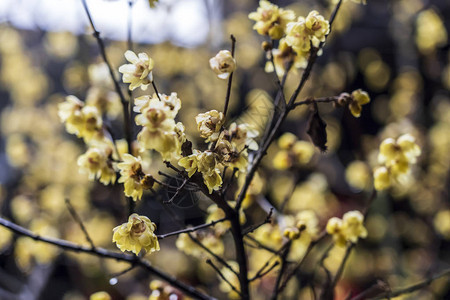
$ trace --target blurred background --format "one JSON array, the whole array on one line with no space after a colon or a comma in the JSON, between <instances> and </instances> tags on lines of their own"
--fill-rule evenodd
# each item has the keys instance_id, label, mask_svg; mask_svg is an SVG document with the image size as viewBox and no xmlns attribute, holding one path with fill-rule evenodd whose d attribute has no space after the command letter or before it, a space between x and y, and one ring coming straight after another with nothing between
<instances>
[{"instance_id":1,"label":"blurred background","mask_svg":"<svg viewBox=\"0 0 450 300\"><path fill-rule=\"evenodd\" d=\"M293 166L281 170L273 164L274 157L280 150L274 142L259 173L261 185L252 195L254 202L246 210L248 224L260 219L264 212L260 207L261 201L278 207L289 189L295 188L287 212L292 214L305 209L316 211L323 229L328 218L355 209L362 209L371 189L371 169L377 165L377 150L381 140L407 133L414 135L423 152L413 173L413 181L378 195L367 217L368 238L360 242L351 257L336 297L343 300L350 290L357 293L382 278L393 288L414 283L450 266L450 205L449 201L450 139L450 2L445 0L367 0L367 6L348 1L341 7L329 38L306 87L299 98L331 96L361 88L369 93L372 102L364 106L361 117L356 119L345 109L326 104L318 108L327 125L328 152L317 151L307 166ZM57 105L68 95L75 95L84 101L99 101L105 105L105 116L117 138L123 138L121 107L80 0L1 0L0 5L0 199L2 216L42 235L57 237L88 245L81 231L68 212L64 200L68 198L82 218L96 245L114 250L112 228L126 221L128 212L121 184L105 186L78 172L77 157L86 151L83 141L66 133L57 115ZM264 72L266 60L261 44L265 39L252 29L254 23L247 16L258 7L258 1L230 0L161 0L151 9L147 0L87 0L93 20L107 46L107 54L115 70L126 62L123 54L128 48L129 31L134 52L147 52L155 61L154 76L160 93L176 92L183 103L178 119L184 123L188 136L197 145L202 145L193 119L198 113L223 107L227 82L217 79L207 63L220 49L230 49L230 33L236 37L237 70L233 81L229 121L250 122L263 130L277 87L273 73ZM128 265L85 255L70 253L10 233L0 227L0 299L86 299L94 292L106 289L114 299L148 299L152 277L137 268L117 277ZM204 262L204 253L194 258L176 249L176 237L161 241L161 251L147 257L157 266L221 299L228 298L220 289L218 276ZM156 199L170 199L170 193L161 189L155 194L146 193L136 209L157 224L159 234L179 229ZM170 208L188 224L196 225L204 222L210 202L193 192L181 196ZM327 18L334 7L333 0L275 1L280 7L292 9L299 16L305 16L314 8ZM311 262L289 287L284 299L313 299L309 287L314 266ZM294 133L300 140L309 140L305 130L309 112L307 107L294 111L283 126L283 131ZM449 299L450 295L448 280L444 279L402 299ZM257 299L264 299L276 277L275 271L262 281L256 281L252 287ZM153 175L165 168L157 154L149 154L148 170ZM300 70L288 75L285 94L291 95L301 76ZM251 270L269 255L260 250L249 250ZM325 262L331 271L337 266L343 252L336 248ZM300 247L291 259L299 258L306 249ZM135 90L134 97L147 93ZM223 249L228 260L234 256Z\"/></svg>"}]
</instances>

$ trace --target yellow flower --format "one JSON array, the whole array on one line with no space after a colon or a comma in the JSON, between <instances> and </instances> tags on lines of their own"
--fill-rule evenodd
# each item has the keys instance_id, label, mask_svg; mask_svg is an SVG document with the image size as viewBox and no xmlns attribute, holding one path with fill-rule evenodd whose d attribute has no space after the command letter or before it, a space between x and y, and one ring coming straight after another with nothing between
<instances>
[{"instance_id":1,"label":"yellow flower","mask_svg":"<svg viewBox=\"0 0 450 300\"><path fill-rule=\"evenodd\" d=\"M121 176L118 181L120 183L124 183L124 191L126 196L132 197L134 201L141 198L143 193L144 185L145 181L142 181L146 176L142 170L142 164L140 157L137 158L129 154L123 154L123 162L116 165L120 171Z\"/></svg>"},{"instance_id":2,"label":"yellow flower","mask_svg":"<svg viewBox=\"0 0 450 300\"><path fill-rule=\"evenodd\" d=\"M353 243L357 242L358 238L367 238L367 231L363 224L364 218L361 212L354 210L355 211L350 211L344 214L343 221L342 230L347 240Z\"/></svg>"},{"instance_id":3,"label":"yellow flower","mask_svg":"<svg viewBox=\"0 0 450 300\"><path fill-rule=\"evenodd\" d=\"M99 177L100 182L107 186L110 182L114 183L116 179L116 174L114 169L110 158L112 154L112 149L106 148L93 147L89 148L87 152L78 158L77 163L80 168L80 173L84 173L89 175L89 180L94 180Z\"/></svg>"},{"instance_id":4,"label":"yellow flower","mask_svg":"<svg viewBox=\"0 0 450 300\"><path fill-rule=\"evenodd\" d=\"M370 98L367 92L364 91L360 89L353 91L351 95L351 100L349 104L349 108L351 112L354 117L360 117L362 109L362 105L364 105L370 102Z\"/></svg>"},{"instance_id":5,"label":"yellow flower","mask_svg":"<svg viewBox=\"0 0 450 300\"><path fill-rule=\"evenodd\" d=\"M324 19L324 17L314 10L310 12L306 18L305 23L305 25L309 32L311 36L311 40L314 46L314 47L318 47L320 43L321 42L325 42L326 35L328 34L330 30L330 26L328 21Z\"/></svg>"},{"instance_id":6,"label":"yellow flower","mask_svg":"<svg viewBox=\"0 0 450 300\"><path fill-rule=\"evenodd\" d=\"M345 246L346 242L345 237L342 233L342 222L341 218L333 217L328 220L326 228L327 233L333 236L334 242L339 246Z\"/></svg>"},{"instance_id":7,"label":"yellow flower","mask_svg":"<svg viewBox=\"0 0 450 300\"><path fill-rule=\"evenodd\" d=\"M160 250L159 243L157 237L154 233L156 226L148 217L139 215L135 213L129 216L128 222L118 226L113 229L113 241L121 251L131 251L136 254L140 253L142 249L151 253Z\"/></svg>"},{"instance_id":8,"label":"yellow flower","mask_svg":"<svg viewBox=\"0 0 450 300\"><path fill-rule=\"evenodd\" d=\"M438 232L446 239L449 240L450 238L450 210L442 210L444 211L439 211L434 218L433 222L436 230Z\"/></svg>"},{"instance_id":9,"label":"yellow flower","mask_svg":"<svg viewBox=\"0 0 450 300\"><path fill-rule=\"evenodd\" d=\"M228 130L229 139L231 139L232 145L238 150L236 151L241 151L245 148L256 151L259 147L257 142L255 140L256 137L258 137L259 133L252 125L245 123L237 125L234 121L230 126Z\"/></svg>"},{"instance_id":10,"label":"yellow flower","mask_svg":"<svg viewBox=\"0 0 450 300\"><path fill-rule=\"evenodd\" d=\"M92 300L110 300L112 299L110 295L107 292L103 291L99 291L101 292L97 292L91 295L89 299Z\"/></svg>"},{"instance_id":11,"label":"yellow flower","mask_svg":"<svg viewBox=\"0 0 450 300\"><path fill-rule=\"evenodd\" d=\"M197 171L198 163L197 154L198 156L199 152L200 151L194 150L194 153L188 156L182 158L178 161L178 165L182 166L188 173L188 176L191 177Z\"/></svg>"},{"instance_id":12,"label":"yellow flower","mask_svg":"<svg viewBox=\"0 0 450 300\"><path fill-rule=\"evenodd\" d=\"M268 35L272 39L276 40L282 38L285 32L286 24L294 20L296 16L292 10L285 10L265 0L261 0L258 7L256 12L249 13L249 19L256 21L256 23L253 28L261 35Z\"/></svg>"},{"instance_id":13,"label":"yellow flower","mask_svg":"<svg viewBox=\"0 0 450 300\"><path fill-rule=\"evenodd\" d=\"M285 170L291 167L293 163L292 162L291 156L290 156L288 151L284 150L281 150L277 152L273 160L273 167L279 170Z\"/></svg>"},{"instance_id":14,"label":"yellow flower","mask_svg":"<svg viewBox=\"0 0 450 300\"><path fill-rule=\"evenodd\" d=\"M67 132L74 134L78 134L82 126L84 118L81 110L84 106L84 103L75 96L70 95L66 97L66 101L58 104L58 114L62 122L64 122L66 127Z\"/></svg>"},{"instance_id":15,"label":"yellow flower","mask_svg":"<svg viewBox=\"0 0 450 300\"><path fill-rule=\"evenodd\" d=\"M310 42L311 40L310 35L306 26L304 17L299 17L297 22L292 22L287 24L286 33L286 37L285 39L288 46L292 47L297 54L301 56L305 56L305 53L308 53L311 47Z\"/></svg>"},{"instance_id":16,"label":"yellow flower","mask_svg":"<svg viewBox=\"0 0 450 300\"><path fill-rule=\"evenodd\" d=\"M138 87L141 87L141 89L145 90L149 84L153 81L152 70L154 66L154 61L145 53L139 53L138 56L132 51L129 50L125 52L125 58L132 64L126 64L119 67L119 72L123 73L123 83L130 83L129 89L133 90Z\"/></svg>"},{"instance_id":17,"label":"yellow flower","mask_svg":"<svg viewBox=\"0 0 450 300\"><path fill-rule=\"evenodd\" d=\"M418 47L420 51L424 54L429 54L436 50L436 48L443 46L447 43L448 36L446 30L445 26L441 18L434 9L428 9L419 13L417 20L417 27L415 40Z\"/></svg>"},{"instance_id":18,"label":"yellow flower","mask_svg":"<svg viewBox=\"0 0 450 300\"><path fill-rule=\"evenodd\" d=\"M216 110L212 110L205 113L198 114L195 118L198 128L200 132L200 136L207 139L206 142L218 140L219 132L224 122L224 114Z\"/></svg>"},{"instance_id":19,"label":"yellow flower","mask_svg":"<svg viewBox=\"0 0 450 300\"><path fill-rule=\"evenodd\" d=\"M220 170L218 169L214 169L214 170L208 173L202 173L204 182L208 189L210 194L211 194L213 190L218 190L222 184L222 179L220 175Z\"/></svg>"},{"instance_id":20,"label":"yellow flower","mask_svg":"<svg viewBox=\"0 0 450 300\"><path fill-rule=\"evenodd\" d=\"M227 79L230 75L236 68L236 61L232 56L230 51L226 50L221 50L217 55L209 60L210 65L211 69L215 72L220 79Z\"/></svg>"},{"instance_id":21,"label":"yellow flower","mask_svg":"<svg viewBox=\"0 0 450 300\"><path fill-rule=\"evenodd\" d=\"M376 190L383 190L388 188L391 184L391 177L389 172L387 168L383 166L379 167L377 167L374 171L374 186Z\"/></svg>"},{"instance_id":22,"label":"yellow flower","mask_svg":"<svg viewBox=\"0 0 450 300\"><path fill-rule=\"evenodd\" d=\"M345 246L348 241L352 243L356 243L359 238L367 238L367 231L363 224L364 216L358 211L350 211L345 213L342 219L336 217L330 218L327 224L326 229L327 233L333 236L336 245L341 246Z\"/></svg>"},{"instance_id":23,"label":"yellow flower","mask_svg":"<svg viewBox=\"0 0 450 300\"><path fill-rule=\"evenodd\" d=\"M278 48L272 50L273 59L275 67L276 74L281 77L288 71L293 68L305 68L307 65L307 53L301 53L302 55L296 53L291 46L288 45L285 38L280 40ZM267 61L265 67L265 72L273 72L274 68L271 61ZM290 66L289 70L285 69Z\"/></svg>"}]
</instances>

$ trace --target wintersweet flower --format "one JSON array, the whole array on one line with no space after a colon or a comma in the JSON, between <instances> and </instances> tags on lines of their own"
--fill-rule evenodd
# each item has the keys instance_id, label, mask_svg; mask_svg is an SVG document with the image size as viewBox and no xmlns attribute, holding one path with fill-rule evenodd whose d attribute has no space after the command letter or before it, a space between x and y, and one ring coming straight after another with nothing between
<instances>
[{"instance_id":1,"label":"wintersweet flower","mask_svg":"<svg viewBox=\"0 0 450 300\"><path fill-rule=\"evenodd\" d=\"M227 50L221 50L217 55L209 60L210 65L211 69L215 72L220 79L227 79L230 75L236 68L236 61L231 54L231 52Z\"/></svg>"},{"instance_id":2,"label":"wintersweet flower","mask_svg":"<svg viewBox=\"0 0 450 300\"><path fill-rule=\"evenodd\" d=\"M110 295L106 292L104 291L100 291L95 293L90 296L89 300L110 300L112 299Z\"/></svg>"},{"instance_id":3,"label":"wintersweet flower","mask_svg":"<svg viewBox=\"0 0 450 300\"><path fill-rule=\"evenodd\" d=\"M305 20L305 25L309 32L311 36L311 41L315 48L319 46L320 42L325 42L326 36L330 31L330 26L328 21L324 17L314 10L309 13Z\"/></svg>"},{"instance_id":4,"label":"wintersweet flower","mask_svg":"<svg viewBox=\"0 0 450 300\"><path fill-rule=\"evenodd\" d=\"M278 40L283 36L285 32L286 24L294 20L295 18L295 13L291 10L285 10L265 0L261 0L258 7L256 12L249 13L249 19L256 21L256 23L253 28L261 35L268 35L272 39Z\"/></svg>"},{"instance_id":5,"label":"wintersweet flower","mask_svg":"<svg viewBox=\"0 0 450 300\"><path fill-rule=\"evenodd\" d=\"M114 183L116 179L116 173L111 161L112 149L110 148L93 147L89 148L87 152L78 158L77 163L80 168L80 173L84 173L89 175L89 180L94 180L99 178L100 182L107 186L110 182Z\"/></svg>"},{"instance_id":6,"label":"wintersweet flower","mask_svg":"<svg viewBox=\"0 0 450 300\"><path fill-rule=\"evenodd\" d=\"M121 176L118 181L120 183L124 183L124 191L126 196L132 197L134 201L141 199L143 192L144 188L147 187L148 177L142 170L142 162L140 157L137 158L129 154L123 154L123 162L116 165L120 171Z\"/></svg>"},{"instance_id":7,"label":"wintersweet flower","mask_svg":"<svg viewBox=\"0 0 450 300\"><path fill-rule=\"evenodd\" d=\"M130 83L129 88L131 91L138 87L141 87L141 89L145 90L149 84L153 81L152 70L154 66L154 61L145 53L140 53L137 55L132 51L129 50L125 52L125 58L132 64L126 64L119 67L119 72L123 73L123 79L122 77L124 83Z\"/></svg>"},{"instance_id":8,"label":"wintersweet flower","mask_svg":"<svg viewBox=\"0 0 450 300\"><path fill-rule=\"evenodd\" d=\"M66 101L58 104L58 115L60 118L61 122L65 123L66 129L68 133L74 134L78 134L80 131L84 120L83 115L81 110L84 107L84 103L76 97L72 95L66 96Z\"/></svg>"},{"instance_id":9,"label":"wintersweet flower","mask_svg":"<svg viewBox=\"0 0 450 300\"><path fill-rule=\"evenodd\" d=\"M135 213L129 216L128 222L118 226L113 229L113 241L121 251L131 251L137 255L143 249L150 253L161 250L159 244L157 237L154 233L156 226L148 217L139 215Z\"/></svg>"},{"instance_id":10,"label":"wintersweet flower","mask_svg":"<svg viewBox=\"0 0 450 300\"><path fill-rule=\"evenodd\" d=\"M402 182L407 180L411 170L411 166L417 162L417 158L421 153L421 149L415 142L415 138L409 134L404 134L396 140L392 138L385 139L380 145L378 160L382 166L378 167L374 170L374 185L377 190L382 190L388 188L393 181Z\"/></svg>"},{"instance_id":11,"label":"wintersweet flower","mask_svg":"<svg viewBox=\"0 0 450 300\"><path fill-rule=\"evenodd\" d=\"M343 219L335 217L331 218L328 222L326 228L327 233L332 235L336 245L341 246L345 246L347 242L356 243L359 238L367 238L367 231L363 224L364 220L364 217L361 212L354 210L356 211L350 211L344 214Z\"/></svg>"},{"instance_id":12,"label":"wintersweet flower","mask_svg":"<svg viewBox=\"0 0 450 300\"><path fill-rule=\"evenodd\" d=\"M362 109L362 105L368 104L370 102L370 98L367 92L364 91L360 89L353 91L351 95L351 100L349 104L349 108L351 112L354 117L360 117Z\"/></svg>"},{"instance_id":13,"label":"wintersweet flower","mask_svg":"<svg viewBox=\"0 0 450 300\"><path fill-rule=\"evenodd\" d=\"M207 138L206 142L218 140L217 139L219 135L219 132L224 122L224 114L216 110L212 110L205 113L198 114L195 118L201 138Z\"/></svg>"}]
</instances>

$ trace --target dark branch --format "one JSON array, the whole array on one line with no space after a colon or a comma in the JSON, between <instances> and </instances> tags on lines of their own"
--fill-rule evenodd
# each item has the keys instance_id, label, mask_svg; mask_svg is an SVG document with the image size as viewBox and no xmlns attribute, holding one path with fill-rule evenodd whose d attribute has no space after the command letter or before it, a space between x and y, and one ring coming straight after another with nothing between
<instances>
[{"instance_id":1,"label":"dark branch","mask_svg":"<svg viewBox=\"0 0 450 300\"><path fill-rule=\"evenodd\" d=\"M215 224L223 222L227 220L227 218L223 218L206 224L202 224L194 227L183 229L176 231L160 235L157 235L158 239L163 239L171 236L178 235L184 233L189 233L194 232L198 230L212 226L216 225Z\"/></svg>"}]
</instances>

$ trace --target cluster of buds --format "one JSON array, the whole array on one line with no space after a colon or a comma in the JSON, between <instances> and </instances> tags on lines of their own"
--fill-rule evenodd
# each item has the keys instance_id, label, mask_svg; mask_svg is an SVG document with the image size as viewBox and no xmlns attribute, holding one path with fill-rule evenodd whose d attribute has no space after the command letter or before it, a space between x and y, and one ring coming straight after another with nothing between
<instances>
[{"instance_id":1,"label":"cluster of buds","mask_svg":"<svg viewBox=\"0 0 450 300\"><path fill-rule=\"evenodd\" d=\"M290 133L285 133L279 138L278 143L281 150L277 152L273 160L273 164L275 168L281 170L285 170L290 168L294 166L300 166L305 165L309 163L314 153L314 147L311 143L304 141L298 140L294 134Z\"/></svg>"},{"instance_id":2,"label":"cluster of buds","mask_svg":"<svg viewBox=\"0 0 450 300\"><path fill-rule=\"evenodd\" d=\"M421 149L415 142L415 138L409 134L404 134L396 140L392 138L385 139L380 145L378 161L382 165L374 169L374 185L376 190L383 190L388 188L394 182L398 182L402 183L407 182L410 176L411 166L417 162L417 158L421 153Z\"/></svg>"},{"instance_id":3,"label":"cluster of buds","mask_svg":"<svg viewBox=\"0 0 450 300\"><path fill-rule=\"evenodd\" d=\"M296 215L292 218L285 220L287 225L283 232L284 236L291 240L299 239L301 235L305 234L309 236L309 238L313 238L317 236L318 232L318 227L319 221L315 212L311 210L303 210Z\"/></svg>"},{"instance_id":4,"label":"cluster of buds","mask_svg":"<svg viewBox=\"0 0 450 300\"><path fill-rule=\"evenodd\" d=\"M356 243L359 238L367 238L367 231L363 224L364 220L364 216L358 211L349 211L343 215L342 219L335 217L329 219L326 228L328 234L332 235L336 245L341 246L345 246L347 242Z\"/></svg>"}]
</instances>

